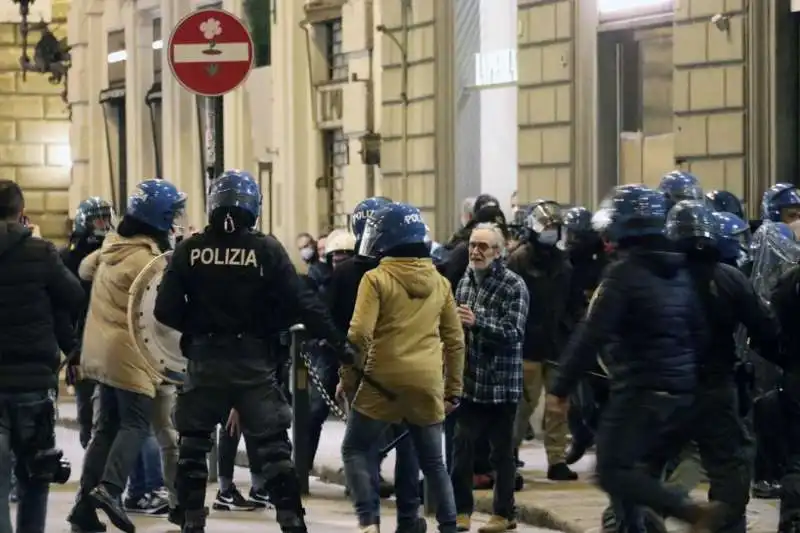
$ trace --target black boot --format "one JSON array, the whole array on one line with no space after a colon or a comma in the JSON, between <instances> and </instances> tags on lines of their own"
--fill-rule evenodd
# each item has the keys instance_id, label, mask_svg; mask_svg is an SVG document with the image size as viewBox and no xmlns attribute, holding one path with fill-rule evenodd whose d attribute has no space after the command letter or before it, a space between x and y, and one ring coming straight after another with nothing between
<instances>
[{"instance_id":1,"label":"black boot","mask_svg":"<svg viewBox=\"0 0 800 533\"><path fill-rule=\"evenodd\" d=\"M181 533L205 533L206 518L208 514L208 510L206 508L202 509L192 510L184 512L184 518L182 526Z\"/></svg>"},{"instance_id":2,"label":"black boot","mask_svg":"<svg viewBox=\"0 0 800 533\"><path fill-rule=\"evenodd\" d=\"M79 492L74 505L67 518L68 523L70 524L72 533L105 533L107 529L106 525L99 520L95 509L83 492Z\"/></svg>"},{"instance_id":3,"label":"black boot","mask_svg":"<svg viewBox=\"0 0 800 533\"><path fill-rule=\"evenodd\" d=\"M100 485L89 492L89 497L95 508L102 509L114 526L125 533L135 533L135 527L128 516L123 506L120 498L113 496L105 486Z\"/></svg>"},{"instance_id":4,"label":"black boot","mask_svg":"<svg viewBox=\"0 0 800 533\"><path fill-rule=\"evenodd\" d=\"M283 533L308 533L304 518L305 511L302 508L298 511L289 510L283 509L284 510L278 509L276 512L276 519Z\"/></svg>"}]
</instances>

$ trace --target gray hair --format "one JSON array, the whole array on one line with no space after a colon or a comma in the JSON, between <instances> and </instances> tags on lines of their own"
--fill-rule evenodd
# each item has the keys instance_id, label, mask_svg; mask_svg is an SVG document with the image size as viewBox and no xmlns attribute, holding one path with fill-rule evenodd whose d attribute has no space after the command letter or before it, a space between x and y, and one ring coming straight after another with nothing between
<instances>
[{"instance_id":1,"label":"gray hair","mask_svg":"<svg viewBox=\"0 0 800 533\"><path fill-rule=\"evenodd\" d=\"M471 216L473 212L474 206L476 201L476 197L469 197L465 198L462 204L462 215L467 215Z\"/></svg>"},{"instance_id":2,"label":"gray hair","mask_svg":"<svg viewBox=\"0 0 800 533\"><path fill-rule=\"evenodd\" d=\"M476 224L472 231L474 232L478 230L488 230L492 232L493 238L493 244L497 247L502 251L504 251L506 247L505 237L502 231L498 225L490 222Z\"/></svg>"}]
</instances>

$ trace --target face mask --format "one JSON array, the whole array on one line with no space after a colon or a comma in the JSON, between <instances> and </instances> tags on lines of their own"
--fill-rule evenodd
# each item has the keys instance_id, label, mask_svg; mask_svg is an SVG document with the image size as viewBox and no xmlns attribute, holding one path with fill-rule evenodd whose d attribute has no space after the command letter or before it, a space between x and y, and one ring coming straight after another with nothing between
<instances>
[{"instance_id":1,"label":"face mask","mask_svg":"<svg viewBox=\"0 0 800 533\"><path fill-rule=\"evenodd\" d=\"M300 255L302 259L306 262L310 262L313 258L315 253L315 250L311 247L305 247L300 250Z\"/></svg>"},{"instance_id":2,"label":"face mask","mask_svg":"<svg viewBox=\"0 0 800 533\"><path fill-rule=\"evenodd\" d=\"M558 242L559 238L559 234L558 230L546 230L538 234L538 242L546 246L553 246Z\"/></svg>"}]
</instances>

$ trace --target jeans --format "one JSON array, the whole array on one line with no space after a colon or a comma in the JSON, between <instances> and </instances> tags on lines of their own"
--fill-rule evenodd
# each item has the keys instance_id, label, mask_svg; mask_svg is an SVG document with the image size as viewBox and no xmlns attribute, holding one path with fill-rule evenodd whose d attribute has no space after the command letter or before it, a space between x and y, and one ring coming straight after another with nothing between
<instances>
[{"instance_id":1,"label":"jeans","mask_svg":"<svg viewBox=\"0 0 800 533\"><path fill-rule=\"evenodd\" d=\"M173 416L177 395L175 386L163 384L157 387L152 418L152 430L160 448L163 479L161 486L166 486L169 492L169 503L171 507L177 506L177 494L175 486L175 481L177 473L178 453L178 435L173 422Z\"/></svg>"},{"instance_id":2,"label":"jeans","mask_svg":"<svg viewBox=\"0 0 800 533\"><path fill-rule=\"evenodd\" d=\"M95 415L93 402L94 392L96 385L95 381L86 379L82 379L75 384L75 396L77 411L77 419L79 427L79 437L82 448L86 449L91 438Z\"/></svg>"},{"instance_id":3,"label":"jeans","mask_svg":"<svg viewBox=\"0 0 800 533\"><path fill-rule=\"evenodd\" d=\"M164 481L161 456L161 451L158 442L152 434L145 441L140 452L134 469L128 481L127 497L135 500L164 486Z\"/></svg>"},{"instance_id":4,"label":"jeans","mask_svg":"<svg viewBox=\"0 0 800 533\"><path fill-rule=\"evenodd\" d=\"M453 412L444 420L444 430L445 452L446 466L449 473L451 473L454 465L454 446L455 432L457 420L457 412Z\"/></svg>"},{"instance_id":5,"label":"jeans","mask_svg":"<svg viewBox=\"0 0 800 533\"><path fill-rule=\"evenodd\" d=\"M380 461L378 444L382 441L382 434L393 426L389 423L373 419L353 410L348 418L346 431L342 446L342 455L346 479L361 527L380 523L380 503L378 494L376 466ZM424 474L437 505L436 515L440 531L446 533L454 532L456 515L453 493L442 455L442 423L429 426L407 425L420 467ZM399 500L401 490L411 492L412 478L418 506L418 474L410 475L395 480L397 494ZM401 466L396 470L396 474L405 469L402 465L405 453L398 450L397 461ZM410 519L410 507L404 513Z\"/></svg>"},{"instance_id":6,"label":"jeans","mask_svg":"<svg viewBox=\"0 0 800 533\"><path fill-rule=\"evenodd\" d=\"M13 533L10 516L9 499L11 484L12 464L16 456L16 462L13 468L16 473L18 501L15 531L22 533L44 533L49 492L49 484L29 481L25 465L26 459L30 458L30 453L37 451L34 442L41 440L43 435L54 442L54 423L53 400L48 390L34 392L0 393L0 533Z\"/></svg>"},{"instance_id":7,"label":"jeans","mask_svg":"<svg viewBox=\"0 0 800 533\"><path fill-rule=\"evenodd\" d=\"M97 422L93 436L86 451L81 479L81 493L86 494L102 483L113 497L120 497L126 485L126 481L133 470L144 443L151 434L151 424L154 408L154 399L144 395L101 384L98 387L99 400Z\"/></svg>"}]
</instances>

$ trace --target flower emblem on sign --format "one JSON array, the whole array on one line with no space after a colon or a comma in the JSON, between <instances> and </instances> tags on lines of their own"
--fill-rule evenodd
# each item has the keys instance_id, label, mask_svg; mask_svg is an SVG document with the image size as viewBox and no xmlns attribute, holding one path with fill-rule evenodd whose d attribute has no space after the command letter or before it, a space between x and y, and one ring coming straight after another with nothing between
<instances>
[{"instance_id":1,"label":"flower emblem on sign","mask_svg":"<svg viewBox=\"0 0 800 533\"><path fill-rule=\"evenodd\" d=\"M220 21L214 18L211 18L200 24L199 28L208 42L209 48L203 51L203 54L212 55L218 55L222 53L220 50L216 49L216 37L222 34L222 29Z\"/></svg>"}]
</instances>

